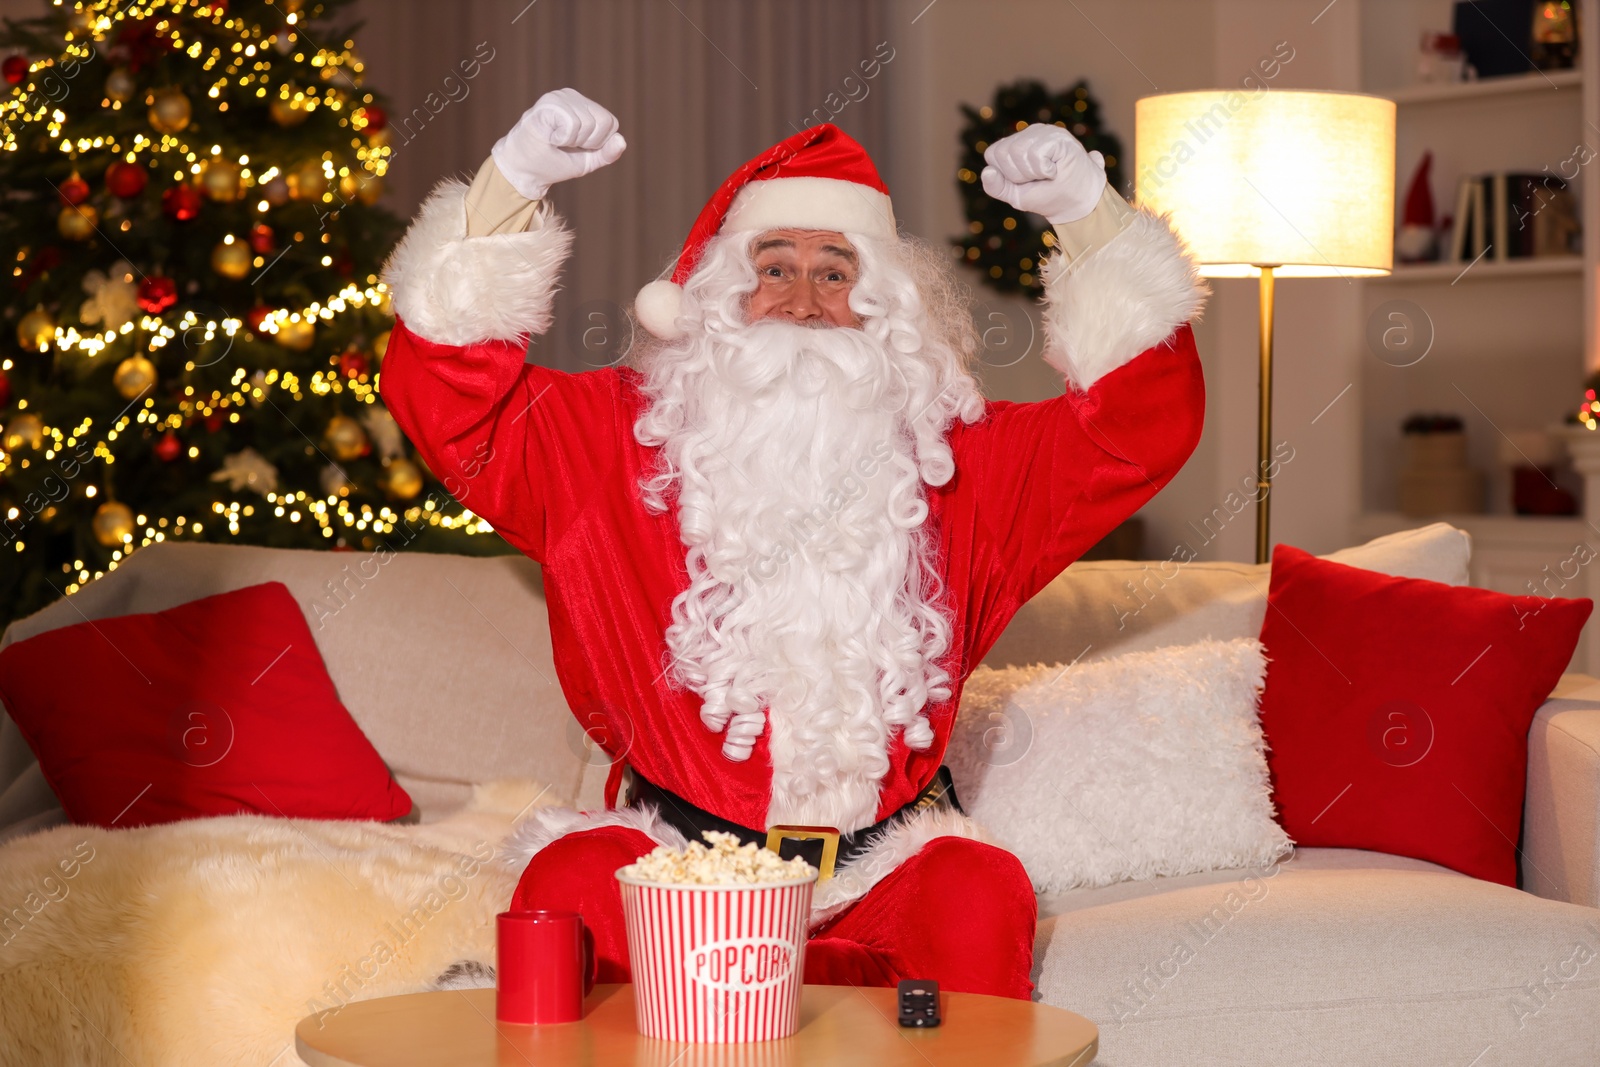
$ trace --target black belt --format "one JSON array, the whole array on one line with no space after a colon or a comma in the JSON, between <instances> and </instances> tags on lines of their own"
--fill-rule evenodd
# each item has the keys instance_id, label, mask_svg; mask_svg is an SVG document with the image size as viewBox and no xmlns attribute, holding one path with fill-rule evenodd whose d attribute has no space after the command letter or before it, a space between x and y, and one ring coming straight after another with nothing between
<instances>
[{"instance_id":1,"label":"black belt","mask_svg":"<svg viewBox=\"0 0 1600 1067\"><path fill-rule=\"evenodd\" d=\"M784 859L799 855L818 868L822 881L831 876L835 865L846 863L865 851L868 842L874 837L917 812L931 808L961 810L948 768L941 766L929 784L910 802L879 822L847 834L830 827L775 826L764 830L752 829L722 818L647 780L633 768L633 782L628 807L650 802L658 807L661 819L678 830L691 841L699 841L704 831L718 831L735 835L741 842L774 848Z\"/></svg>"}]
</instances>

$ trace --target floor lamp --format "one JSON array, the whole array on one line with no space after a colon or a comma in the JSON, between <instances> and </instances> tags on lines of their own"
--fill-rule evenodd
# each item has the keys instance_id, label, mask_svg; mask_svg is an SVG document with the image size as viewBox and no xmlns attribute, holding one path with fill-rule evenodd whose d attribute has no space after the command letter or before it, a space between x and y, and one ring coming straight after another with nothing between
<instances>
[{"instance_id":1,"label":"floor lamp","mask_svg":"<svg viewBox=\"0 0 1600 1067\"><path fill-rule=\"evenodd\" d=\"M1392 268L1394 191L1395 105L1391 100L1342 92L1242 89L1163 94L1136 101L1137 198L1140 204L1170 217L1207 277L1259 277L1260 293L1256 562L1268 562L1274 298L1274 280L1289 277L1367 277L1388 274Z\"/></svg>"}]
</instances>

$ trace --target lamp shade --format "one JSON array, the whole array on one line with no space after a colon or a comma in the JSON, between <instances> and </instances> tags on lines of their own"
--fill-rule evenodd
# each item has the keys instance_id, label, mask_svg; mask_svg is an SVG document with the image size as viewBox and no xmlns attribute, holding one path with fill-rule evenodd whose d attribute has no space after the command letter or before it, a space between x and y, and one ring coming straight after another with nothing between
<instances>
[{"instance_id":1,"label":"lamp shade","mask_svg":"<svg viewBox=\"0 0 1600 1067\"><path fill-rule=\"evenodd\" d=\"M1274 266L1279 277L1372 276L1389 273L1393 264L1395 102L1354 93L1280 90L1221 90L1166 94L1142 98L1136 103L1137 199L1141 205L1168 214L1209 277L1256 276L1261 266Z\"/></svg>"}]
</instances>

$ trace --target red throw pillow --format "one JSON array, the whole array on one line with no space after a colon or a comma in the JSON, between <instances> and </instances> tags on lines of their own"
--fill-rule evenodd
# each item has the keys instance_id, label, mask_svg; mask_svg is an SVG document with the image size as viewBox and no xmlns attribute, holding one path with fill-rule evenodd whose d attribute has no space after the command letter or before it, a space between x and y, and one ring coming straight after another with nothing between
<instances>
[{"instance_id":1,"label":"red throw pillow","mask_svg":"<svg viewBox=\"0 0 1600 1067\"><path fill-rule=\"evenodd\" d=\"M413 805L339 699L301 611L283 583L271 582L199 599L165 611L89 621L50 631L12 645L0 653L0 695L68 816L75 823L123 827L234 813L321 819L391 819L406 815Z\"/></svg>"},{"instance_id":2,"label":"red throw pillow","mask_svg":"<svg viewBox=\"0 0 1600 1067\"><path fill-rule=\"evenodd\" d=\"M1260 710L1279 821L1298 845L1369 849L1428 860L1485 880L1515 886L1529 731L1533 717L1566 669L1593 604L1592 600L1518 596L1418 579L1393 577L1321 559L1281 543L1273 552L1267 613L1261 635L1269 661Z\"/></svg>"}]
</instances>

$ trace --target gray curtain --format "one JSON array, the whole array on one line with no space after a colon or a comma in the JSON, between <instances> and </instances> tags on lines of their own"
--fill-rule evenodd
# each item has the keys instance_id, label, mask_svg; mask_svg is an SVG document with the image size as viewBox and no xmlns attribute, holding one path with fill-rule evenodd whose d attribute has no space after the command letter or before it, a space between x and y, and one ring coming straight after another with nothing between
<instances>
[{"instance_id":1,"label":"gray curtain","mask_svg":"<svg viewBox=\"0 0 1600 1067\"><path fill-rule=\"evenodd\" d=\"M452 175L469 179L500 135L546 90L571 85L617 113L629 148L619 163L586 178L558 186L551 197L578 234L551 334L540 341L533 356L546 365L577 370L615 360L624 337L622 313L638 289L669 262L705 201L723 177L756 152L811 122L830 119L867 147L892 187L897 165L890 125L896 56L888 27L888 0L460 0L364 0L357 46L369 63L368 81L391 99L390 123L396 154L386 202L408 215L439 179Z\"/></svg>"}]
</instances>

